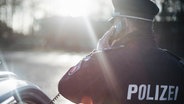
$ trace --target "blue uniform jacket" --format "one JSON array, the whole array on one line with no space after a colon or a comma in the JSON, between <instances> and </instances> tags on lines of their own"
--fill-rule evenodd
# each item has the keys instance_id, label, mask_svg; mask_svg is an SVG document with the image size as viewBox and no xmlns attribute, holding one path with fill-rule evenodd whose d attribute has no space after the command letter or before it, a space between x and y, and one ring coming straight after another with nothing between
<instances>
[{"instance_id":1,"label":"blue uniform jacket","mask_svg":"<svg viewBox=\"0 0 184 104\"><path fill-rule=\"evenodd\" d=\"M179 60L171 55L166 51L156 47L152 38L150 34L143 34L134 32L129 35L121 41L115 45L112 49L107 49L93 52L82 60L75 66L72 67L62 78L59 83L59 92L66 98L76 103L80 103L82 97L87 96L92 97L94 104L184 104L184 72L183 67Z\"/></svg>"}]
</instances>

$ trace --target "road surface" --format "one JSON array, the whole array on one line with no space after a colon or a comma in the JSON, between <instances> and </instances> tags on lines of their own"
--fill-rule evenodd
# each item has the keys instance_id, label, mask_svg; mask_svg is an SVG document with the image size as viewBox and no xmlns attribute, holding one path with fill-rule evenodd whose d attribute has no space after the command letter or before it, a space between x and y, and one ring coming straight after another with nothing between
<instances>
[{"instance_id":1,"label":"road surface","mask_svg":"<svg viewBox=\"0 0 184 104\"><path fill-rule=\"evenodd\" d=\"M51 52L25 51L15 51L13 52L3 52L4 59L5 59L7 64L8 70L9 70L15 73L19 76L20 79L28 80L37 85L52 99L53 97L57 95L58 91L58 83L61 78L66 72L70 67L78 63L85 55L84 53L76 53L56 52ZM72 103L62 97L61 96L57 103L64 104L72 104Z\"/></svg>"}]
</instances>

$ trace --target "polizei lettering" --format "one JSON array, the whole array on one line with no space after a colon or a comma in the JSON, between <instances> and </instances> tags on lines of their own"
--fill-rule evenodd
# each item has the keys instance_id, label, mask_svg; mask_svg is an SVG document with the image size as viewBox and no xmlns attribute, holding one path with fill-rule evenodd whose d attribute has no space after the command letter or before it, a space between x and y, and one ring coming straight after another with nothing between
<instances>
[{"instance_id":1,"label":"polizei lettering","mask_svg":"<svg viewBox=\"0 0 184 104\"><path fill-rule=\"evenodd\" d=\"M137 99L141 101L142 100L149 100L164 101L173 101L177 100L179 90L179 86L165 85L155 85L147 84L149 85L144 84L138 85L134 84L130 84L128 87L127 100L133 100Z\"/></svg>"}]
</instances>

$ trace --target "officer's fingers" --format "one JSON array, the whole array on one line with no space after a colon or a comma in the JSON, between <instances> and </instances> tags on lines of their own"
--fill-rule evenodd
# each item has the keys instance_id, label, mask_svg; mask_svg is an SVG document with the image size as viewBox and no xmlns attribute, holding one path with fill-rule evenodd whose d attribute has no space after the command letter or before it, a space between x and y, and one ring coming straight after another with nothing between
<instances>
[{"instance_id":1,"label":"officer's fingers","mask_svg":"<svg viewBox=\"0 0 184 104\"><path fill-rule=\"evenodd\" d=\"M113 26L112 26L109 31L107 31L103 37L103 38L107 40L111 38L113 35L115 31L115 27Z\"/></svg>"},{"instance_id":2,"label":"officer's fingers","mask_svg":"<svg viewBox=\"0 0 184 104\"><path fill-rule=\"evenodd\" d=\"M109 42L111 39L114 33L115 29L116 28L112 27L108 30L110 31L107 31L99 41L97 45L97 50L106 48L110 48L110 46Z\"/></svg>"},{"instance_id":3,"label":"officer's fingers","mask_svg":"<svg viewBox=\"0 0 184 104\"><path fill-rule=\"evenodd\" d=\"M91 97L85 96L81 99L81 103L79 104L93 104L93 101Z\"/></svg>"}]
</instances>

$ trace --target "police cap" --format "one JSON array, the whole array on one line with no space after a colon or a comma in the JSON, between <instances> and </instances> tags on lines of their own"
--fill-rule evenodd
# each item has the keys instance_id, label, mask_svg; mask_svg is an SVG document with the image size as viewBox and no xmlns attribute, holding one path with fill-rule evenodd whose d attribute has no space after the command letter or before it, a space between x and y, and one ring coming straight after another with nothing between
<instances>
[{"instance_id":1,"label":"police cap","mask_svg":"<svg viewBox=\"0 0 184 104\"><path fill-rule=\"evenodd\" d=\"M114 4L115 12L121 13L119 14L124 15L130 16L143 18L147 19L151 19L152 20L159 11L159 10L156 4L149 0L112 0L113 6Z\"/></svg>"}]
</instances>

